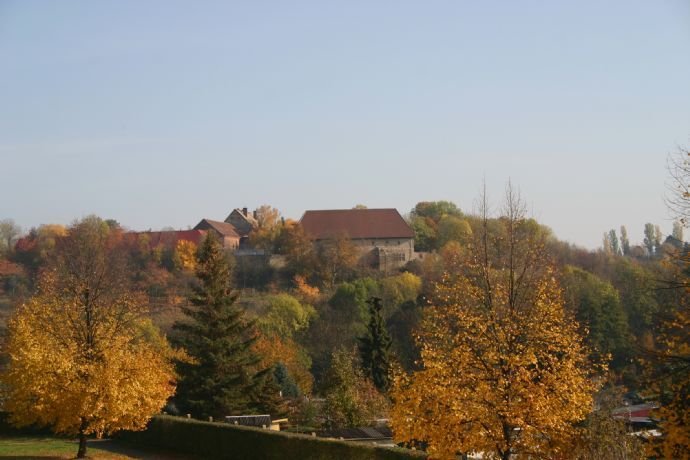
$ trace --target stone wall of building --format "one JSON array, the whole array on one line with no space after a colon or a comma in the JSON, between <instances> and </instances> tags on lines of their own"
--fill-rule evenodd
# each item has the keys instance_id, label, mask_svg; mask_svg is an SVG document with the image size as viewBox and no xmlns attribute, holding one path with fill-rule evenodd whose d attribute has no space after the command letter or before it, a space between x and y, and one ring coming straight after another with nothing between
<instances>
[{"instance_id":1,"label":"stone wall of building","mask_svg":"<svg viewBox=\"0 0 690 460\"><path fill-rule=\"evenodd\" d=\"M385 239L354 239L350 241L358 248L368 263L381 270L388 272L399 268L403 266L415 257L414 248L414 240L410 238L389 238Z\"/></svg>"}]
</instances>

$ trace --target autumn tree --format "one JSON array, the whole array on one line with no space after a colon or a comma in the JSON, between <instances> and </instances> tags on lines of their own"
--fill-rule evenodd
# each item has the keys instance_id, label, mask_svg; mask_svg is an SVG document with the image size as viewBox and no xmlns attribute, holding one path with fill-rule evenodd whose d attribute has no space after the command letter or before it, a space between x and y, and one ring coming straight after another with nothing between
<instances>
[{"instance_id":1,"label":"autumn tree","mask_svg":"<svg viewBox=\"0 0 690 460\"><path fill-rule=\"evenodd\" d=\"M173 261L175 268L188 271L194 271L196 264L196 259L197 247L195 243L185 240L179 240L175 245L173 257Z\"/></svg>"},{"instance_id":2,"label":"autumn tree","mask_svg":"<svg viewBox=\"0 0 690 460\"><path fill-rule=\"evenodd\" d=\"M625 226L621 226L620 231L621 239L620 237L621 243L621 248L623 255L629 255L630 253L630 244L627 233L627 230Z\"/></svg>"},{"instance_id":3,"label":"autumn tree","mask_svg":"<svg viewBox=\"0 0 690 460\"><path fill-rule=\"evenodd\" d=\"M462 212L456 204L449 201L442 200L438 201L421 202L417 203L411 213L416 216L427 217L438 223L444 216L449 216L462 217Z\"/></svg>"},{"instance_id":4,"label":"autumn tree","mask_svg":"<svg viewBox=\"0 0 690 460\"><path fill-rule=\"evenodd\" d=\"M322 282L327 286L331 287L335 286L338 282L345 281L353 271L359 259L359 252L347 235L339 234L330 239L319 241L316 248L316 255L318 271Z\"/></svg>"},{"instance_id":5,"label":"autumn tree","mask_svg":"<svg viewBox=\"0 0 690 460\"><path fill-rule=\"evenodd\" d=\"M243 310L235 304L237 296L232 290L230 270L225 252L217 238L209 233L203 241L198 254L196 272L198 284L193 287L193 293L189 298L191 305L182 309L187 319L174 324L174 328L178 331L177 340L192 358L193 362L180 362L178 367L180 378L176 401L180 410L190 413L197 417L219 417L241 413L250 408L261 407L261 391L271 370L258 371L259 358L251 348L256 338L251 322L247 320Z\"/></svg>"},{"instance_id":6,"label":"autumn tree","mask_svg":"<svg viewBox=\"0 0 690 460\"><path fill-rule=\"evenodd\" d=\"M326 424L329 428L354 427L365 425L374 419L384 416L388 409L388 402L376 389L370 380L363 375L355 353L342 348L333 352L330 367L326 379L324 412L327 418Z\"/></svg>"},{"instance_id":7,"label":"autumn tree","mask_svg":"<svg viewBox=\"0 0 690 460\"><path fill-rule=\"evenodd\" d=\"M287 265L285 270L290 277L299 276L306 281L307 278L314 278L317 270L317 264L316 253L312 243L305 233L303 228L298 222L291 220L286 220L285 224L281 226L275 245L275 252L286 256Z\"/></svg>"},{"instance_id":8,"label":"autumn tree","mask_svg":"<svg viewBox=\"0 0 690 460\"><path fill-rule=\"evenodd\" d=\"M623 406L623 399L619 389L609 387L598 394L596 403L597 409L591 412L580 426L580 436L573 448L569 453L568 458L575 460L644 460L645 458L642 440L637 436L632 436L625 420L616 417L615 409Z\"/></svg>"},{"instance_id":9,"label":"autumn tree","mask_svg":"<svg viewBox=\"0 0 690 460\"><path fill-rule=\"evenodd\" d=\"M277 239L280 233L281 223L281 218L280 211L268 205L263 205L256 209L255 214L257 223L257 227L250 233L250 241L252 246L269 251L273 251Z\"/></svg>"},{"instance_id":10,"label":"autumn tree","mask_svg":"<svg viewBox=\"0 0 690 460\"><path fill-rule=\"evenodd\" d=\"M30 230L29 234L16 242L14 250L13 259L24 266L35 277L42 266L46 265L48 261L52 258L52 254L55 249L58 240L67 234L67 230L64 226L55 224L46 224Z\"/></svg>"},{"instance_id":11,"label":"autumn tree","mask_svg":"<svg viewBox=\"0 0 690 460\"><path fill-rule=\"evenodd\" d=\"M482 199L480 206L481 223L467 256L456 272L447 274L436 287L419 333L423 369L409 376L402 374L396 377L392 392L394 406L390 417L396 440L411 443L424 442L430 455L436 458L454 458L459 453L481 452L484 458L510 459L534 456L563 456L566 446L577 436L574 424L584 419L590 410L595 386L591 379L592 367L588 360L588 353L573 318L564 309L562 292L544 249L543 232L524 215L524 207L513 188L508 185L503 213L495 223L501 230L497 233L490 231L487 200Z\"/></svg>"},{"instance_id":12,"label":"autumn tree","mask_svg":"<svg viewBox=\"0 0 690 460\"><path fill-rule=\"evenodd\" d=\"M17 309L9 323L7 350L10 359L7 370L2 377L4 408L10 415L10 421L19 426L35 424L51 427L54 432L79 436L78 459L86 456L86 436L93 434L99 436L124 429L143 430L151 416L161 409L174 390L173 353L166 341L145 317L146 309L142 299L128 290L127 267L124 255L119 249L119 232L111 229L99 218L89 217L69 227L66 236L57 240L52 262L42 274L36 295Z\"/></svg>"},{"instance_id":13,"label":"autumn tree","mask_svg":"<svg viewBox=\"0 0 690 460\"><path fill-rule=\"evenodd\" d=\"M621 251L618 238L614 229L609 230L609 237L611 245L612 252L615 256L621 254Z\"/></svg>"},{"instance_id":14,"label":"autumn tree","mask_svg":"<svg viewBox=\"0 0 690 460\"><path fill-rule=\"evenodd\" d=\"M466 244L470 240L472 232L470 225L467 221L455 216L450 215L442 217L438 224L438 233L437 246L440 248L450 241L456 241L462 244Z\"/></svg>"},{"instance_id":15,"label":"autumn tree","mask_svg":"<svg viewBox=\"0 0 690 460\"><path fill-rule=\"evenodd\" d=\"M656 238L655 226L651 223L646 223L644 229L644 239L643 241L644 245L647 250L649 257L654 255L655 244Z\"/></svg>"},{"instance_id":16,"label":"autumn tree","mask_svg":"<svg viewBox=\"0 0 690 460\"><path fill-rule=\"evenodd\" d=\"M654 227L654 244L655 254L657 255L661 255L661 249L662 245L663 237L660 227L656 224Z\"/></svg>"},{"instance_id":17,"label":"autumn tree","mask_svg":"<svg viewBox=\"0 0 690 460\"><path fill-rule=\"evenodd\" d=\"M602 249L604 253L609 255L614 253L613 252L613 247L611 239L611 236L609 232L604 232L602 239Z\"/></svg>"},{"instance_id":18,"label":"autumn tree","mask_svg":"<svg viewBox=\"0 0 690 460\"><path fill-rule=\"evenodd\" d=\"M463 238L466 234L467 228L462 224L460 219L463 215L459 208L454 203L447 201L436 201L432 202L418 202L411 212L409 218L410 224L415 234L415 247L417 251L429 251L439 248L449 240L455 238Z\"/></svg>"},{"instance_id":19,"label":"autumn tree","mask_svg":"<svg viewBox=\"0 0 690 460\"><path fill-rule=\"evenodd\" d=\"M649 445L649 454L665 458L690 459L690 256L685 249L673 253L670 262L675 269L674 276L663 283L663 287L677 291L681 294L678 305L665 312L666 318L657 329L657 347L647 351L647 370L653 388L660 393L661 408L653 414L660 419L660 427L664 435ZM680 148L677 153L669 158L670 194L667 198L667 204L673 217L685 226L689 225L690 207L690 151Z\"/></svg>"},{"instance_id":20,"label":"autumn tree","mask_svg":"<svg viewBox=\"0 0 690 460\"><path fill-rule=\"evenodd\" d=\"M379 281L380 287L378 297L381 297L383 309L382 310L385 319L404 302L415 301L421 292L422 286L422 279L418 276L409 272L405 272L398 275L390 276Z\"/></svg>"},{"instance_id":21,"label":"autumn tree","mask_svg":"<svg viewBox=\"0 0 690 460\"><path fill-rule=\"evenodd\" d=\"M677 151L673 154L668 156L667 162L668 180L666 184L667 192L665 199L667 207L674 219L676 219L685 227L689 226L688 216L690 216L690 149L679 147Z\"/></svg>"},{"instance_id":22,"label":"autumn tree","mask_svg":"<svg viewBox=\"0 0 690 460\"><path fill-rule=\"evenodd\" d=\"M316 315L316 311L311 305L300 302L289 294L283 293L267 296L264 307L260 309L256 323L261 333L254 347L262 358L261 365L265 368L273 367L282 369L279 374L288 373L282 381L287 381L289 386L291 379L298 388L298 393L308 394L312 391L313 381L310 369L312 363L309 355L296 339L297 335L305 331L311 321Z\"/></svg>"},{"instance_id":23,"label":"autumn tree","mask_svg":"<svg viewBox=\"0 0 690 460\"><path fill-rule=\"evenodd\" d=\"M384 392L388 390L390 382L389 377L391 362L390 350L392 342L385 325L382 314L382 299L377 297L373 297L368 300L370 317L367 329L367 333L359 339L359 348L361 359L362 367L366 376L370 378L379 391Z\"/></svg>"},{"instance_id":24,"label":"autumn tree","mask_svg":"<svg viewBox=\"0 0 690 460\"><path fill-rule=\"evenodd\" d=\"M683 240L683 226L680 221L676 221L673 223L672 236L677 240L682 242Z\"/></svg>"},{"instance_id":25,"label":"autumn tree","mask_svg":"<svg viewBox=\"0 0 690 460\"><path fill-rule=\"evenodd\" d=\"M22 231L20 227L11 219L4 219L0 221L0 252L13 252L14 244L20 235Z\"/></svg>"}]
</instances>

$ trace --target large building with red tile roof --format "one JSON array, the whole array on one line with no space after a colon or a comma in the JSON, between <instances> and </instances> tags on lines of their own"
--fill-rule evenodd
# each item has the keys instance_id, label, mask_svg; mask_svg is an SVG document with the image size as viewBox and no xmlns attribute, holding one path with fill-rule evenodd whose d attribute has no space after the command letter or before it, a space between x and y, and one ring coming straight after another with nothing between
<instances>
[{"instance_id":1,"label":"large building with red tile roof","mask_svg":"<svg viewBox=\"0 0 690 460\"><path fill-rule=\"evenodd\" d=\"M395 208L384 209L309 210L305 212L300 221L302 227L309 238L316 242L342 237L350 239L362 253L362 257L370 261L376 268L386 271L399 268L415 257L414 248L414 232Z\"/></svg>"}]
</instances>

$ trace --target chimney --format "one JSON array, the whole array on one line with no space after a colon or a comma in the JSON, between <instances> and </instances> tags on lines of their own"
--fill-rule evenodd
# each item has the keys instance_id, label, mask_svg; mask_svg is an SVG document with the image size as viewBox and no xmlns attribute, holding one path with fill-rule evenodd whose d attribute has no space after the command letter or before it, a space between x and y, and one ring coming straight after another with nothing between
<instances>
[{"instance_id":1,"label":"chimney","mask_svg":"<svg viewBox=\"0 0 690 460\"><path fill-rule=\"evenodd\" d=\"M245 217L247 217L248 213L248 208L244 207L243 209L242 207L242 212Z\"/></svg>"},{"instance_id":2,"label":"chimney","mask_svg":"<svg viewBox=\"0 0 690 460\"><path fill-rule=\"evenodd\" d=\"M257 212L255 209L253 212L253 217L256 221L257 217Z\"/></svg>"}]
</instances>

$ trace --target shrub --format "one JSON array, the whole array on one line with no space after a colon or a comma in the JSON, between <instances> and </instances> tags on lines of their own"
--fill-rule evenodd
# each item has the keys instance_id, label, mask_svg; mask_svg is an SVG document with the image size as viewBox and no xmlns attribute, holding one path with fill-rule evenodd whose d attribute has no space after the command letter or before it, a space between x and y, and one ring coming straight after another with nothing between
<instances>
[{"instance_id":1,"label":"shrub","mask_svg":"<svg viewBox=\"0 0 690 460\"><path fill-rule=\"evenodd\" d=\"M124 441L142 446L173 450L190 454L212 458L246 459L327 460L334 459L351 460L400 460L426 457L423 453L396 448L386 448L301 435L219 423L213 423L168 416L156 416L151 421L147 429L142 432L124 432L120 436Z\"/></svg>"}]
</instances>

